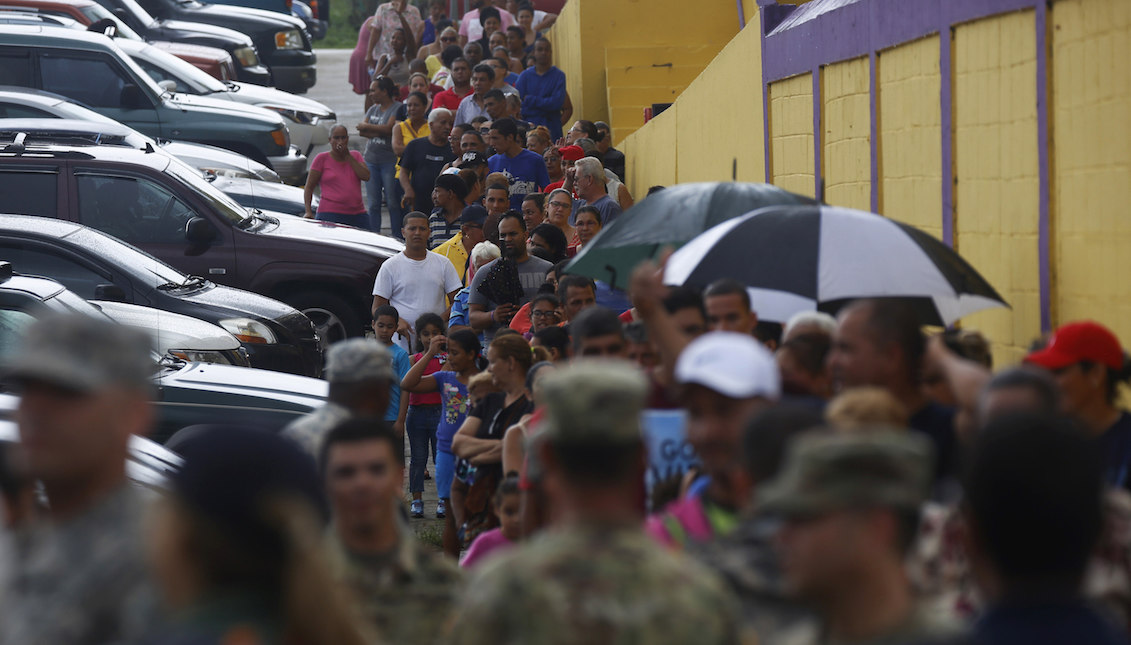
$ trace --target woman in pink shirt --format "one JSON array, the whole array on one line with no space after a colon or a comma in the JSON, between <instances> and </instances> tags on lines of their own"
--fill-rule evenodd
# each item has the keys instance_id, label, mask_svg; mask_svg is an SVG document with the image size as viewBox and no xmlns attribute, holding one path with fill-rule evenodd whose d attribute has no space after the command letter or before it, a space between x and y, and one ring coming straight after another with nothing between
<instances>
[{"instance_id":1,"label":"woman in pink shirt","mask_svg":"<svg viewBox=\"0 0 1131 645\"><path fill-rule=\"evenodd\" d=\"M370 228L368 213L362 198L361 184L370 179L370 173L361 153L348 148L348 131L344 125L337 125L331 130L330 137L331 150L317 155L312 163L304 191L305 217L344 224L362 228ZM316 216L311 207L312 197L316 187L320 187L320 202Z\"/></svg>"}]
</instances>

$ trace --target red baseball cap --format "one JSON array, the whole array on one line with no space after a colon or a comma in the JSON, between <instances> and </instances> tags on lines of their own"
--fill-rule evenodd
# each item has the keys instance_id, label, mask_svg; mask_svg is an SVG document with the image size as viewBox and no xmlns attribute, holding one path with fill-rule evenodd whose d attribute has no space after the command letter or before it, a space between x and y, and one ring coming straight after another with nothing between
<instances>
[{"instance_id":1,"label":"red baseball cap","mask_svg":"<svg viewBox=\"0 0 1131 645\"><path fill-rule=\"evenodd\" d=\"M585 157L585 151L579 146L572 145L559 148L559 152L563 160L568 161L577 161Z\"/></svg>"},{"instance_id":2,"label":"red baseball cap","mask_svg":"<svg viewBox=\"0 0 1131 645\"><path fill-rule=\"evenodd\" d=\"M1025 362L1032 363L1054 371L1084 361L1101 364L1116 370L1122 369L1124 365L1124 353L1117 337L1107 328L1093 321L1079 321L1063 325L1054 332L1045 348L1030 354L1025 358Z\"/></svg>"}]
</instances>

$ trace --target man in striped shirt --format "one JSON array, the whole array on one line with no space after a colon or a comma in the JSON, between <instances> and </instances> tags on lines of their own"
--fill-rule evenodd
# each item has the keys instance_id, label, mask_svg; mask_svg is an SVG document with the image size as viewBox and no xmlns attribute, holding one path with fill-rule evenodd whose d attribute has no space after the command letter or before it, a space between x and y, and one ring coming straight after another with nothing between
<instances>
[{"instance_id":1,"label":"man in striped shirt","mask_svg":"<svg viewBox=\"0 0 1131 645\"><path fill-rule=\"evenodd\" d=\"M441 174L436 179L432 195L432 201L436 208L432 212L429 218L430 233L428 246L430 251L449 239L460 230L459 218L464 207L464 201L468 191L466 184L457 174Z\"/></svg>"}]
</instances>

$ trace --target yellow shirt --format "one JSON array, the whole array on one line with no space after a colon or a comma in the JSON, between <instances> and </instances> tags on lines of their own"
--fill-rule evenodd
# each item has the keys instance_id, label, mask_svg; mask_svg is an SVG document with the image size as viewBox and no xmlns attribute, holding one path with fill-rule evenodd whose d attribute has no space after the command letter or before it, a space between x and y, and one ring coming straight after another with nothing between
<instances>
[{"instance_id":1,"label":"yellow shirt","mask_svg":"<svg viewBox=\"0 0 1131 645\"><path fill-rule=\"evenodd\" d=\"M462 282L467 286L466 276L468 260L468 254L462 242L462 231L456 233L453 237L437 246L432 252L436 253L448 259L453 265Z\"/></svg>"}]
</instances>

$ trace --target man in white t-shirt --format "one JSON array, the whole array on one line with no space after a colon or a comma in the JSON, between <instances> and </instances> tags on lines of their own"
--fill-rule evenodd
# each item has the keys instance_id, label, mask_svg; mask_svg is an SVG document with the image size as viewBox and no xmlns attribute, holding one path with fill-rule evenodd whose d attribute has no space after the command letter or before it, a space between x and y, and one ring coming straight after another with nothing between
<instances>
[{"instance_id":1,"label":"man in white t-shirt","mask_svg":"<svg viewBox=\"0 0 1131 645\"><path fill-rule=\"evenodd\" d=\"M451 301L462 287L462 283L451 262L443 256L430 252L427 248L430 231L428 216L417 211L404 216L402 232L405 240L405 251L385 261L378 272L373 289L373 311L384 305L391 305L398 310L400 323L393 341L412 354L414 335L414 325L417 318L426 313L435 313L447 320Z\"/></svg>"}]
</instances>

